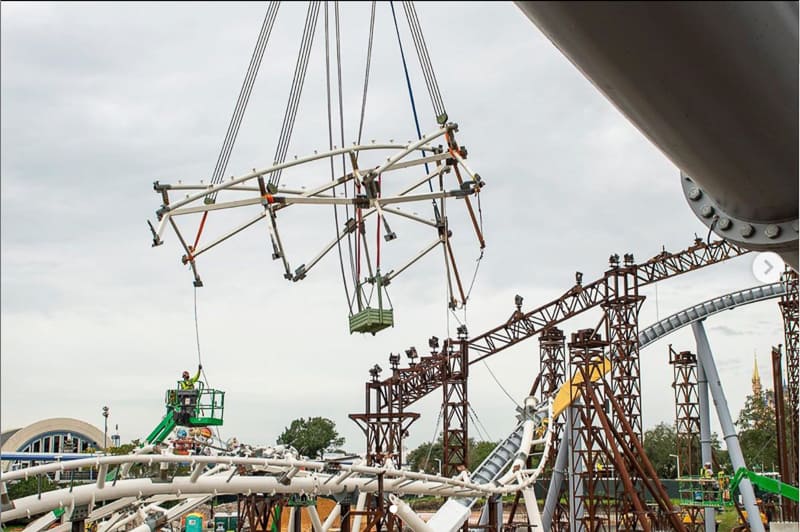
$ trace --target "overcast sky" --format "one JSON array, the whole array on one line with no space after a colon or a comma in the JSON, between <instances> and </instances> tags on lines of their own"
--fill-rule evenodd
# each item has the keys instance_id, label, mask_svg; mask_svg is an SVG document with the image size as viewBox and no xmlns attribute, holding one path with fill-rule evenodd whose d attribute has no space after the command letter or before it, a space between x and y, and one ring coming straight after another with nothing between
<instances>
[{"instance_id":1,"label":"overcast sky","mask_svg":"<svg viewBox=\"0 0 800 532\"><path fill-rule=\"evenodd\" d=\"M71 416L102 426L101 406L108 405L123 440L145 437L163 416L163 394L185 370L197 367L192 281L174 236L167 233L164 245L153 249L146 224L160 204L151 183L207 180L213 169L266 8L264 3L2 3L2 212L2 429L6 430L49 417ZM469 163L486 181L482 202L487 245L466 315L471 336L496 327L510 316L518 293L528 310L555 298L572 286L576 269L589 281L603 274L610 254L632 252L638 260L688 247L695 235L707 235L682 198L678 169L650 144L511 3L423 3L417 8L448 114L460 127L459 140L469 148ZM350 335L338 261L332 254L302 283L286 283L279 263L272 261L265 227L259 225L198 260L205 286L197 291L202 361L211 385L227 391L224 436L254 443L272 443L293 418L320 415L333 419L351 451L364 451L364 437L346 415L363 410L365 380L373 363L388 368L388 355L415 345L422 353L430 336L445 337L456 325L447 317L442 256L426 258L390 286L396 326L373 337ZM272 162L305 15L304 3L282 5L227 174L239 175ZM783 342L780 312L772 300L710 318L706 326L735 419L744 403L757 353L765 386L770 388L769 346ZM415 135L389 4L379 4L364 138L408 140ZM642 326L698 302L759 283L751 273L751 255L643 289ZM674 418L668 348L695 349L690 330L684 330L642 351L642 387L644 427ZM369 19L369 3L342 5L346 142L355 140ZM326 148L323 27L321 16L289 156ZM470 401L484 429L471 434L500 440L514 425L514 405L480 362L471 368ZM538 371L538 342L534 338L488 360L488 366L515 400L521 403ZM398 12L423 131L436 127L403 16ZM436 392L412 408L423 415L410 431L410 448L434 437L441 396ZM297 221L305 232L326 241L333 235L332 219ZM472 276L477 249L466 238L458 243L465 277ZM598 323L596 313L563 324L566 333Z\"/></svg>"}]
</instances>

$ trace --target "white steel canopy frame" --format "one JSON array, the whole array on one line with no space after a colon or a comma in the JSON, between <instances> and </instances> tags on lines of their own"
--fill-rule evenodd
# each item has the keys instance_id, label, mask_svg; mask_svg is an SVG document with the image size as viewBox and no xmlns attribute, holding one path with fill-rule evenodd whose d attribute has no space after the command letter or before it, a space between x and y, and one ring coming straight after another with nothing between
<instances>
[{"instance_id":1,"label":"white steel canopy frame","mask_svg":"<svg viewBox=\"0 0 800 532\"><path fill-rule=\"evenodd\" d=\"M466 299L458 274L451 244L452 226L448 221L446 199L464 199L481 249L485 243L469 197L479 193L484 184L479 174L473 172L466 161L466 151L455 141L458 124L448 123L418 140L404 144L375 142L339 148L294 159L224 181L218 184L154 183L154 189L161 196L162 204L156 212L158 225L150 224L154 246L162 244L166 228L171 225L183 249L182 263L191 265L197 286L203 286L196 267L196 258L261 220L266 219L275 261L281 259L285 278L295 282L304 279L310 270L344 238L352 235L367 249L364 220L375 215L383 229L383 239L388 242L398 237L386 218L397 217L428 227L435 233L432 242L403 262L391 266L381 280L384 286L439 245L443 247L448 268L453 268L462 305ZM352 215L338 228L336 237L325 245L315 256L293 268L286 251L286 244L279 231L278 212L293 205L346 206L352 209ZM272 185L264 180L274 173L316 162L340 158L349 162L349 171L335 179L307 189L296 189ZM221 233L200 244L205 218L200 221L197 233L193 238L178 226L177 220L214 211L249 208L257 211L243 223L224 229ZM429 201L434 204L434 219L427 219L399 208L405 204ZM413 179L393 182L394 173L402 170L416 174ZM336 186L353 189L354 195L336 195ZM383 157L383 161L366 167L363 161ZM371 266L367 265L366 281L375 276ZM445 145L433 143L443 140Z\"/></svg>"}]
</instances>

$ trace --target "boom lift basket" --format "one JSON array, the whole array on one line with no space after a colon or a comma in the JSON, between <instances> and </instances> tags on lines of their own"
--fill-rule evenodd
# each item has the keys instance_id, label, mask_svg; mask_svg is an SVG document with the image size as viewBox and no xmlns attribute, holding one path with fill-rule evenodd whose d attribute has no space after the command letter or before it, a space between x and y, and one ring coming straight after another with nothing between
<instances>
[{"instance_id":1,"label":"boom lift basket","mask_svg":"<svg viewBox=\"0 0 800 532\"><path fill-rule=\"evenodd\" d=\"M180 389L180 384L174 389L167 391L165 403L168 409L172 410L177 425L191 427L219 426L223 424L224 400L224 391L212 389L205 389L200 381L198 388L188 390Z\"/></svg>"}]
</instances>

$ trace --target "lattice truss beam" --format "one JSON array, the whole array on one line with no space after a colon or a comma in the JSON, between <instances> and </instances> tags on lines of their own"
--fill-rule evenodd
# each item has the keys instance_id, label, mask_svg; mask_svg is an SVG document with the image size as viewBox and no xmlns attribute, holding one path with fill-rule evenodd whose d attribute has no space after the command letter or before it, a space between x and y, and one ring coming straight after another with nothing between
<instances>
[{"instance_id":1,"label":"lattice truss beam","mask_svg":"<svg viewBox=\"0 0 800 532\"><path fill-rule=\"evenodd\" d=\"M793 483L798 484L800 465L798 463L800 432L800 325L798 313L798 274L787 266L781 280L785 287L786 291L779 304L783 316L785 342L787 390L791 436L790 440L791 444L790 452Z\"/></svg>"}]
</instances>

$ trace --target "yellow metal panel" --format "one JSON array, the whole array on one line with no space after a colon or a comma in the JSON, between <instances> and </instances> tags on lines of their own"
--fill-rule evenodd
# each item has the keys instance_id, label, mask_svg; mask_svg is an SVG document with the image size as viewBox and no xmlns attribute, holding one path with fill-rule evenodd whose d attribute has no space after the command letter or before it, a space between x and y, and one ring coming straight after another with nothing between
<instances>
[{"instance_id":1,"label":"yellow metal panel","mask_svg":"<svg viewBox=\"0 0 800 532\"><path fill-rule=\"evenodd\" d=\"M572 401L574 395L577 391L571 393L570 388L579 386L583 381L583 375L579 373L573 377L569 383L564 383L558 391L555 397L553 405L553 414L555 418L568 407ZM603 362L594 367L590 376L590 382L594 382L611 370L611 361L604 357Z\"/></svg>"}]
</instances>

